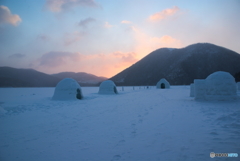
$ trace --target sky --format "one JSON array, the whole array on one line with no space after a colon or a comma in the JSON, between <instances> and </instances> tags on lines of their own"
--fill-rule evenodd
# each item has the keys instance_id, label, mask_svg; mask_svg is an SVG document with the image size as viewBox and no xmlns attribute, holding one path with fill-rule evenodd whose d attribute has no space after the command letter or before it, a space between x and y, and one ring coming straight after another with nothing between
<instances>
[{"instance_id":1,"label":"sky","mask_svg":"<svg viewBox=\"0 0 240 161\"><path fill-rule=\"evenodd\" d=\"M113 1L105 0L14 0L0 0L0 66L7 66L17 68L31 68L49 74L51 74L68 71L75 72L84 72L106 77L110 78L138 61L156 49L165 47L172 48L181 48L193 44L206 42L225 47L234 51L240 54L240 17L240 0L147 0L115 0Z\"/></svg>"}]
</instances>

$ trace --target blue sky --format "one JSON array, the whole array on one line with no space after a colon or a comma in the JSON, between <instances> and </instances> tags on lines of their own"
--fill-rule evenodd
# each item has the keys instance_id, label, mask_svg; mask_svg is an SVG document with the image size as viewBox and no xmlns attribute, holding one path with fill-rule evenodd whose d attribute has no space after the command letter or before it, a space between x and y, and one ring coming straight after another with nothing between
<instances>
[{"instance_id":1,"label":"blue sky","mask_svg":"<svg viewBox=\"0 0 240 161\"><path fill-rule=\"evenodd\" d=\"M39 0L35 1L31 0L18 1L14 0L0 0L0 66L9 66L19 68L32 68L50 74L64 71L83 72L91 73L100 76L111 77L141 59L152 51L162 47L179 48L192 44L200 42L208 42L225 47L240 53L240 21L239 17L240 13L240 0L180 0L173 0L169 1L157 0L116 0L112 1L106 0Z\"/></svg>"}]
</instances>

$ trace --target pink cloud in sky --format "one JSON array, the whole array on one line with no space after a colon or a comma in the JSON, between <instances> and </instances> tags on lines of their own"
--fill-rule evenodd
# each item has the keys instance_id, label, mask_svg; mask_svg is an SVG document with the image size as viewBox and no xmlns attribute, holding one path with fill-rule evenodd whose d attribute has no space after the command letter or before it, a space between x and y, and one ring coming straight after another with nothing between
<instances>
[{"instance_id":1,"label":"pink cloud in sky","mask_svg":"<svg viewBox=\"0 0 240 161\"><path fill-rule=\"evenodd\" d=\"M180 40L178 40L168 35L165 35L161 37L160 38L156 37L151 38L153 43L157 43L163 45L163 44L166 45L170 45L171 47L171 45L179 47L177 46L181 46L181 44Z\"/></svg>"},{"instance_id":2,"label":"pink cloud in sky","mask_svg":"<svg viewBox=\"0 0 240 161\"><path fill-rule=\"evenodd\" d=\"M131 21L130 21L125 20L121 21L121 23L126 24L131 24Z\"/></svg>"},{"instance_id":3,"label":"pink cloud in sky","mask_svg":"<svg viewBox=\"0 0 240 161\"><path fill-rule=\"evenodd\" d=\"M55 12L60 12L76 6L83 6L94 7L98 6L94 0L46 0L46 4L45 5L50 11Z\"/></svg>"},{"instance_id":4,"label":"pink cloud in sky","mask_svg":"<svg viewBox=\"0 0 240 161\"><path fill-rule=\"evenodd\" d=\"M85 33L83 32L75 32L71 33L66 33L64 36L64 45L67 46L68 46L79 41L84 37Z\"/></svg>"},{"instance_id":5,"label":"pink cloud in sky","mask_svg":"<svg viewBox=\"0 0 240 161\"><path fill-rule=\"evenodd\" d=\"M176 6L172 7L174 8L169 8L156 13L150 16L149 19L151 21L158 21L166 18L172 15L174 15L178 10L179 12L179 8Z\"/></svg>"},{"instance_id":6,"label":"pink cloud in sky","mask_svg":"<svg viewBox=\"0 0 240 161\"><path fill-rule=\"evenodd\" d=\"M114 26L109 23L110 22L105 22L104 25L105 28L110 28Z\"/></svg>"},{"instance_id":7,"label":"pink cloud in sky","mask_svg":"<svg viewBox=\"0 0 240 161\"><path fill-rule=\"evenodd\" d=\"M46 42L50 40L50 37L48 35L44 34L39 34L36 39L39 40Z\"/></svg>"},{"instance_id":8,"label":"pink cloud in sky","mask_svg":"<svg viewBox=\"0 0 240 161\"><path fill-rule=\"evenodd\" d=\"M93 63L91 63L86 65L86 68L90 68L88 67L91 66L91 72L89 69L88 71L97 75L102 76L111 77L125 69L138 61L137 56L138 55L134 52L125 52L118 51L108 54L97 54L92 57L89 61Z\"/></svg>"},{"instance_id":9,"label":"pink cloud in sky","mask_svg":"<svg viewBox=\"0 0 240 161\"><path fill-rule=\"evenodd\" d=\"M76 62L80 60L82 55L78 54L80 53L63 52L55 51L51 51L53 52L49 52L41 56L41 58L37 61L39 62L39 66L43 66L52 68L57 67L63 65L65 65L69 63Z\"/></svg>"},{"instance_id":10,"label":"pink cloud in sky","mask_svg":"<svg viewBox=\"0 0 240 161\"><path fill-rule=\"evenodd\" d=\"M137 54L133 52L126 52L117 51L112 53L106 54L98 54L86 55L76 52L77 53L67 52L54 51L43 54L35 63L36 64L34 68L41 71L51 73L56 73L64 71L83 72L85 72L93 74L100 76L110 77L120 72L134 63L138 61L137 56Z\"/></svg>"},{"instance_id":11,"label":"pink cloud in sky","mask_svg":"<svg viewBox=\"0 0 240 161\"><path fill-rule=\"evenodd\" d=\"M61 72L66 71L81 72L85 72L93 74L100 76L111 77L115 75L133 64L151 52L159 48L164 47L168 47L172 48L176 47L182 47L181 41L174 37L170 35L166 35L154 36L148 34L136 26L129 26L131 29L130 33L129 33L133 40L132 49L125 51L106 52L102 51L99 53L95 52L91 54L82 52L70 52L54 51L46 53L39 58L35 64L39 64L35 68L38 70L45 72L47 71L49 74ZM78 32L76 33L71 33L66 35L65 40L65 45L70 45L75 42L78 42L82 35Z\"/></svg>"},{"instance_id":12,"label":"pink cloud in sky","mask_svg":"<svg viewBox=\"0 0 240 161\"><path fill-rule=\"evenodd\" d=\"M16 53L11 55L7 58L12 59L21 59L27 56L24 54L18 53Z\"/></svg>"},{"instance_id":13,"label":"pink cloud in sky","mask_svg":"<svg viewBox=\"0 0 240 161\"><path fill-rule=\"evenodd\" d=\"M5 6L1 5L0 8L0 25L3 24L10 24L14 26L16 26L22 21L19 15L15 14L12 14L9 8Z\"/></svg>"},{"instance_id":14,"label":"pink cloud in sky","mask_svg":"<svg viewBox=\"0 0 240 161\"><path fill-rule=\"evenodd\" d=\"M172 48L179 48L183 46L181 41L169 35L164 35L159 37L153 36L147 34L137 27L136 26L132 26L131 28L134 34L135 40L135 47L134 52L138 53L137 58L140 59L142 58L151 52L159 48L167 47Z\"/></svg>"},{"instance_id":15,"label":"pink cloud in sky","mask_svg":"<svg viewBox=\"0 0 240 161\"><path fill-rule=\"evenodd\" d=\"M136 53L133 52L125 53L119 51L117 52L111 53L113 54L113 58L114 57L120 58L122 62L129 63L134 63L139 59L136 59Z\"/></svg>"},{"instance_id":16,"label":"pink cloud in sky","mask_svg":"<svg viewBox=\"0 0 240 161\"><path fill-rule=\"evenodd\" d=\"M90 23L96 21L94 18L88 17L88 18L81 20L78 25L81 27L85 27Z\"/></svg>"}]
</instances>

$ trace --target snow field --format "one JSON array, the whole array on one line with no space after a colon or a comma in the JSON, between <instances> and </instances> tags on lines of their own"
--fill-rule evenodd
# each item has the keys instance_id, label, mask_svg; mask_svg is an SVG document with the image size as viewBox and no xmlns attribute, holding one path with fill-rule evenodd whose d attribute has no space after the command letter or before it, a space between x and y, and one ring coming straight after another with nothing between
<instances>
[{"instance_id":1,"label":"snow field","mask_svg":"<svg viewBox=\"0 0 240 161\"><path fill-rule=\"evenodd\" d=\"M52 161L56 160L61 161L69 160L76 161L80 160L87 161L96 161L101 160L108 161L121 160L130 161L135 160L144 161L149 160L154 161L160 160L179 161L192 160L229 160L229 158L215 158L213 159L209 157L210 152L220 153L235 152L240 154L240 100L234 101L213 101L209 102L197 101L193 98L189 96L190 86L171 86L171 89L157 89L154 87L147 89L136 87L134 91L132 87L124 87L124 92L121 87L117 87L119 95L98 95L98 87L82 87L84 99L73 101L55 101L51 100L55 88L1 88L0 91L1 96L0 101L1 110L5 111L0 117L0 160L9 161L15 160L36 161ZM239 158L231 158L231 160L239 160Z\"/></svg>"}]
</instances>

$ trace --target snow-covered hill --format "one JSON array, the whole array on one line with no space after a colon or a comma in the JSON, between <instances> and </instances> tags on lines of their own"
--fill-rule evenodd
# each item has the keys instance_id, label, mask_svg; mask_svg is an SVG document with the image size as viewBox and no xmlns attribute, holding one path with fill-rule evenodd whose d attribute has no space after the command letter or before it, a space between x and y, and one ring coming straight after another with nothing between
<instances>
[{"instance_id":1,"label":"snow-covered hill","mask_svg":"<svg viewBox=\"0 0 240 161\"><path fill-rule=\"evenodd\" d=\"M196 101L189 96L190 91L189 86L171 86L171 89L157 89L153 87L148 88L140 87L118 87L119 95L101 95L97 94L99 88L93 87L82 87L84 99L75 101L55 101L51 100L55 88L0 88L1 97L0 98L0 160L7 161L21 160L28 161L64 161L68 160L75 161L113 161L117 160L134 161L157 161L162 160L177 161L187 161L214 160L216 159L236 161L240 158L220 158L210 159L210 152L221 153L230 153L232 152L240 154L240 100L232 102L202 102Z\"/></svg>"}]
</instances>

